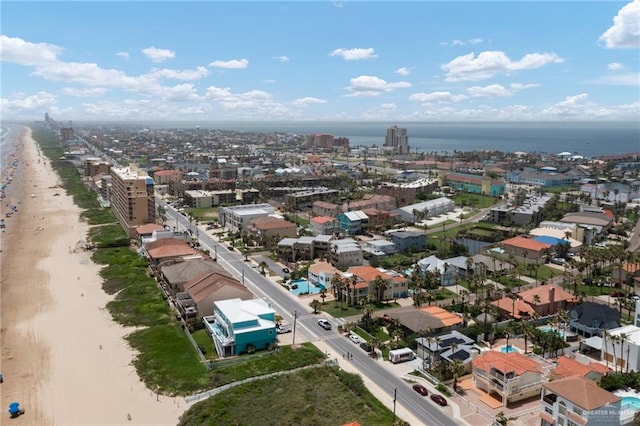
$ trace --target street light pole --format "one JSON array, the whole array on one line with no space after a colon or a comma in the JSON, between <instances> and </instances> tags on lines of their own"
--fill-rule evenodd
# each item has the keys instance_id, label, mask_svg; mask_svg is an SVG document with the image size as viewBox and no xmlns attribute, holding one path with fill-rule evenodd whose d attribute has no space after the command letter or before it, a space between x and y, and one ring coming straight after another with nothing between
<instances>
[{"instance_id":1,"label":"street light pole","mask_svg":"<svg viewBox=\"0 0 640 426\"><path fill-rule=\"evenodd\" d=\"M294 310L294 318L293 329L292 342L292 346L296 345L295 344L295 340L296 326L298 314L297 310Z\"/></svg>"},{"instance_id":2,"label":"street light pole","mask_svg":"<svg viewBox=\"0 0 640 426\"><path fill-rule=\"evenodd\" d=\"M393 408L393 420L392 425L395 424L396 414L396 408L397 392L397 388L395 388L394 391Z\"/></svg>"}]
</instances>

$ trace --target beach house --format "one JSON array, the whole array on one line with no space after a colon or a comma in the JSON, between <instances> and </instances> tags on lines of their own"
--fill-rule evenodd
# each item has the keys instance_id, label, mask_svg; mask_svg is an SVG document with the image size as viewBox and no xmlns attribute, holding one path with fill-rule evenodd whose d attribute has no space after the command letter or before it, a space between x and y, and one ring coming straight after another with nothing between
<instances>
[{"instance_id":1,"label":"beach house","mask_svg":"<svg viewBox=\"0 0 640 426\"><path fill-rule=\"evenodd\" d=\"M276 332L275 311L268 302L262 299L243 300L239 299L228 299L214 302L214 315L203 317L206 332L211 336L219 356L226 357L257 350L266 349L276 341Z\"/></svg>"}]
</instances>

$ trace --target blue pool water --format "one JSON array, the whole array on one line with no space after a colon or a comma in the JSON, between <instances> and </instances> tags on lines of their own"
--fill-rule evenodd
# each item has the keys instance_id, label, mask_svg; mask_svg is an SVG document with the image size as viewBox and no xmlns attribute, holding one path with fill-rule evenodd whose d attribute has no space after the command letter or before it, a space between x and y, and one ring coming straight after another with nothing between
<instances>
[{"instance_id":1,"label":"blue pool water","mask_svg":"<svg viewBox=\"0 0 640 426\"><path fill-rule=\"evenodd\" d=\"M546 333L552 332L556 334L566 340L566 331L564 330L559 330L552 326L548 325L546 325L538 327L538 329Z\"/></svg>"},{"instance_id":2,"label":"blue pool water","mask_svg":"<svg viewBox=\"0 0 640 426\"><path fill-rule=\"evenodd\" d=\"M503 353L519 352L519 350L511 345L507 345L509 346L502 346L500 350Z\"/></svg>"},{"instance_id":3,"label":"blue pool water","mask_svg":"<svg viewBox=\"0 0 640 426\"><path fill-rule=\"evenodd\" d=\"M298 279L291 281L291 287L290 292L297 296L304 293L313 294L319 294L322 289L325 288L321 284L317 286L311 283L306 279Z\"/></svg>"},{"instance_id":4,"label":"blue pool water","mask_svg":"<svg viewBox=\"0 0 640 426\"><path fill-rule=\"evenodd\" d=\"M640 410L640 398L631 396L625 396L623 397L622 398L621 405L624 409L626 404L626 408L630 408L634 410Z\"/></svg>"}]
</instances>

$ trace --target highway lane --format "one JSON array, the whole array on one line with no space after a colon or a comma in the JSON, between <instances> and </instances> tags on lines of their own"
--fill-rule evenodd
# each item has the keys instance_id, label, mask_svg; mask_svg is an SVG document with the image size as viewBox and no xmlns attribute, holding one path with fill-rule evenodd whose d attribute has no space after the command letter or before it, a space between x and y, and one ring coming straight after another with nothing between
<instances>
[{"instance_id":1,"label":"highway lane","mask_svg":"<svg viewBox=\"0 0 640 426\"><path fill-rule=\"evenodd\" d=\"M396 402L425 424L431 426L453 426L459 424L428 398L424 398L413 391L410 385L380 364L382 362L373 359L356 345L336 331L337 325L341 324L342 320L312 314L309 307L304 305L295 297L262 275L247 262L239 252L229 250L224 244L214 240L212 236L201 230L197 232L194 224L160 199L156 203L166 208L167 216L176 221L177 230L190 230L193 235L197 235L203 249L208 250L211 256L217 256L217 261L230 273L243 283L257 296L266 299L276 311L291 324L296 324L296 334L301 333L309 342L321 339L336 353L353 353L352 360L338 359L339 362L351 362L358 370L392 399L396 391ZM317 319L325 317L333 324L333 330L325 330L317 324Z\"/></svg>"}]
</instances>

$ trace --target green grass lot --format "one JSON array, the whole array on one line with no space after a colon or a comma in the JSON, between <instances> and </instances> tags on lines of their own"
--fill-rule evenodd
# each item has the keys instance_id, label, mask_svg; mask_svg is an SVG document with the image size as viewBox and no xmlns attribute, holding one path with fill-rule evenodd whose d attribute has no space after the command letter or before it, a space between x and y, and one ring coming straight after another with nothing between
<instances>
[{"instance_id":1,"label":"green grass lot","mask_svg":"<svg viewBox=\"0 0 640 426\"><path fill-rule=\"evenodd\" d=\"M319 367L265 380L261 380L237 386L196 404L183 414L179 422L179 426L213 425L217 426L234 425L255 425L268 426L272 425L319 426L334 426L358 420L363 426L372 425L392 425L393 413L375 398L365 387L360 376L344 372L337 368ZM264 415L266 406L271 415Z\"/></svg>"},{"instance_id":2,"label":"green grass lot","mask_svg":"<svg viewBox=\"0 0 640 426\"><path fill-rule=\"evenodd\" d=\"M458 193L452 198L457 206L470 206L481 209L490 207L497 203L496 199L493 197L485 195L468 193Z\"/></svg>"},{"instance_id":3,"label":"green grass lot","mask_svg":"<svg viewBox=\"0 0 640 426\"><path fill-rule=\"evenodd\" d=\"M204 329L193 331L192 336L197 344L205 350L205 357L209 360L213 360L217 358L217 355L215 347L211 338Z\"/></svg>"},{"instance_id":4,"label":"green grass lot","mask_svg":"<svg viewBox=\"0 0 640 426\"><path fill-rule=\"evenodd\" d=\"M185 209L185 213L186 213L194 217L199 221L206 222L213 221L218 219L218 207L212 207L210 208L189 208Z\"/></svg>"},{"instance_id":5,"label":"green grass lot","mask_svg":"<svg viewBox=\"0 0 640 426\"><path fill-rule=\"evenodd\" d=\"M210 386L212 388L248 378L320 363L325 359L325 354L322 352L311 343L305 343L295 347L287 346L282 346L277 353L273 351L259 351L251 355L245 354L236 359L215 361L212 366Z\"/></svg>"}]
</instances>

